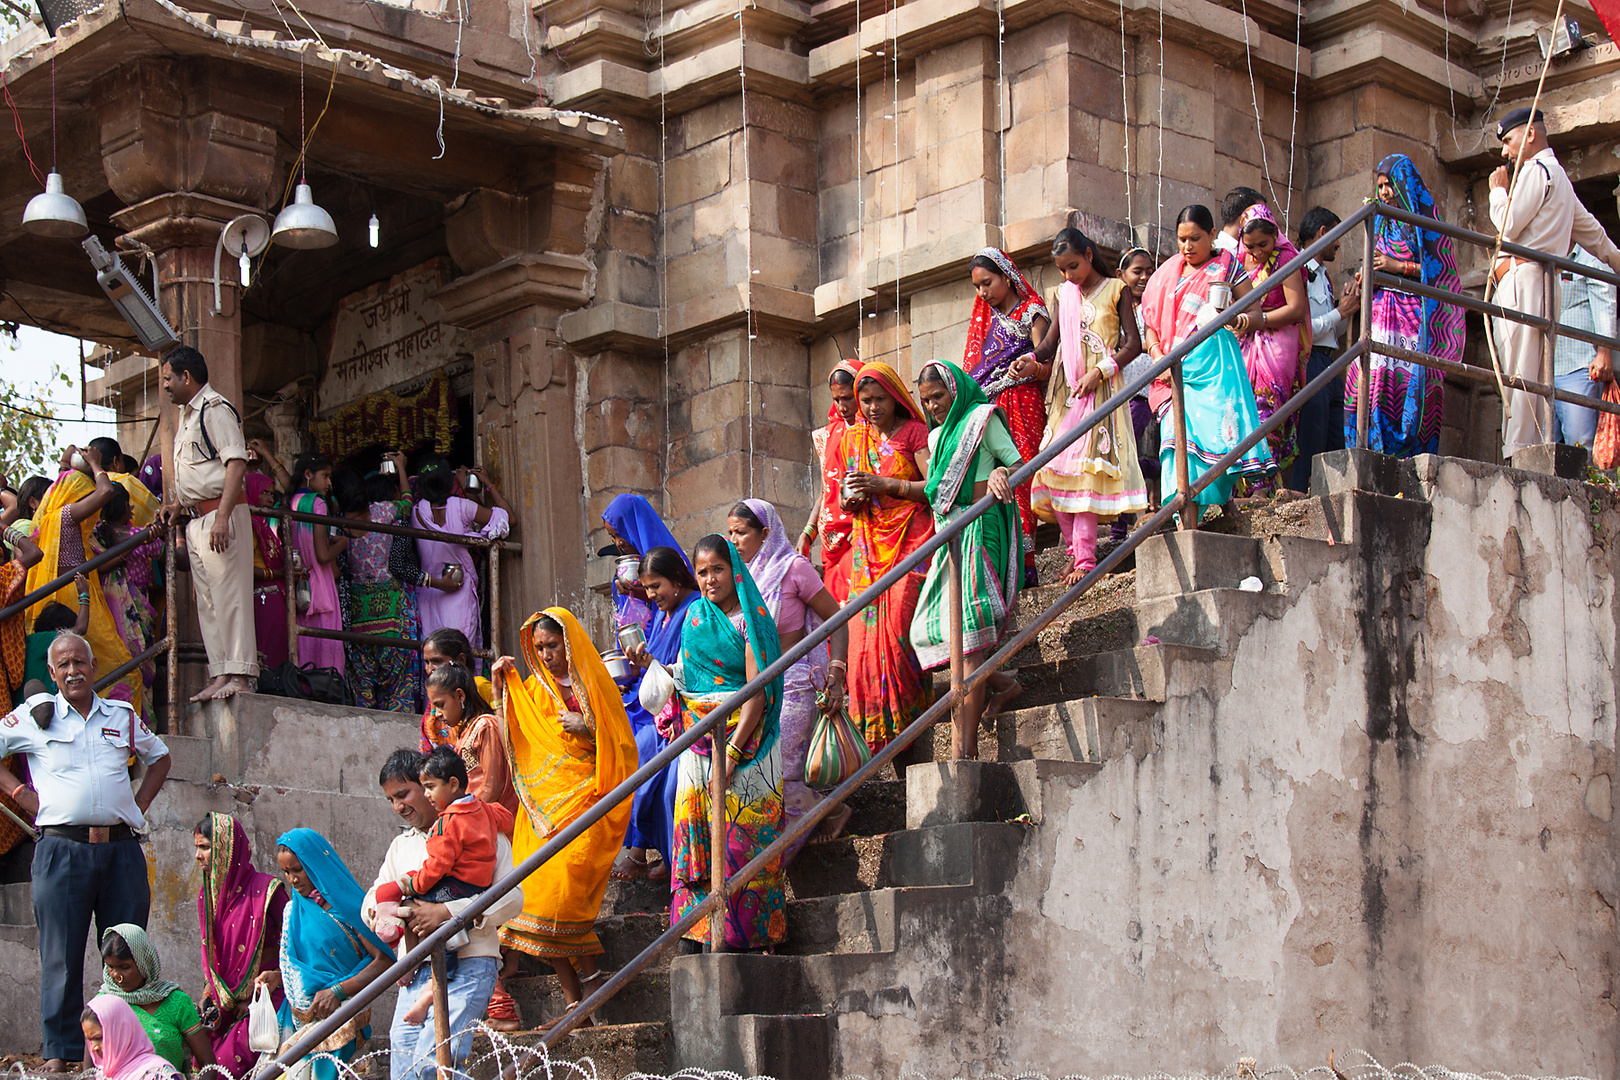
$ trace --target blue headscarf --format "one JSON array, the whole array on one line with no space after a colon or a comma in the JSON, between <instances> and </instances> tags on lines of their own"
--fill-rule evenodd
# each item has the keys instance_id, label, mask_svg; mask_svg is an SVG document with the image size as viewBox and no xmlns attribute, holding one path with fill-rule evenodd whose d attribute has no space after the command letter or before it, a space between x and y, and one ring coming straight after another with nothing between
<instances>
[{"instance_id":1,"label":"blue headscarf","mask_svg":"<svg viewBox=\"0 0 1620 1080\"><path fill-rule=\"evenodd\" d=\"M1448 236L1404 222L1378 216L1375 231L1375 247L1381 252L1419 263L1422 284L1459 293L1460 283ZM1422 308L1420 351L1460 361L1463 345L1465 320L1461 308L1423 297ZM1386 176L1395 190L1395 203L1408 212L1439 220L1434 200L1412 159L1408 155L1396 153L1388 156L1379 163L1375 176Z\"/></svg>"},{"instance_id":2,"label":"blue headscarf","mask_svg":"<svg viewBox=\"0 0 1620 1080\"><path fill-rule=\"evenodd\" d=\"M281 835L277 842L295 854L318 894L328 903L329 909L291 889L285 913L280 958L286 1001L301 1011L307 1011L316 993L361 972L372 960L361 941L368 941L386 956L392 951L360 919L365 892L323 836L311 829L296 828Z\"/></svg>"},{"instance_id":3,"label":"blue headscarf","mask_svg":"<svg viewBox=\"0 0 1620 1080\"><path fill-rule=\"evenodd\" d=\"M678 551L690 571L691 563L684 551L648 501L640 495L626 493L615 497L603 512L603 520L642 557L655 547L666 546ZM616 577L612 582L612 597L620 625L633 624L647 628L650 619L655 618L651 605L635 597L620 593Z\"/></svg>"}]
</instances>

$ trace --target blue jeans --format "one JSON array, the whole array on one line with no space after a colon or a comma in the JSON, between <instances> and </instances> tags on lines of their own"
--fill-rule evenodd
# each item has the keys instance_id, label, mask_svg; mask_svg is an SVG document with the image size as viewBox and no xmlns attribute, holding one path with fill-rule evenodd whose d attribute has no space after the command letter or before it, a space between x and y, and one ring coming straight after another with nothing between
<instances>
[{"instance_id":1,"label":"blue jeans","mask_svg":"<svg viewBox=\"0 0 1620 1080\"><path fill-rule=\"evenodd\" d=\"M137 839L95 845L48 835L38 841L32 860L32 896L41 965L40 1001L43 1035L43 1056L74 1062L84 1060L84 1039L79 1017L84 1007L83 988L84 953L92 916L96 922L98 946L101 933L114 924L129 923L145 927L149 917L150 893L145 856Z\"/></svg>"},{"instance_id":2,"label":"blue jeans","mask_svg":"<svg viewBox=\"0 0 1620 1080\"><path fill-rule=\"evenodd\" d=\"M1557 440L1566 444L1583 446L1590 449L1594 442L1598 418L1598 411L1562 401L1555 401ZM1555 384L1558 389L1593 397L1602 397L1603 386L1591 380L1585 367L1568 374L1555 376Z\"/></svg>"},{"instance_id":3,"label":"blue jeans","mask_svg":"<svg viewBox=\"0 0 1620 1080\"><path fill-rule=\"evenodd\" d=\"M404 1015L431 985L431 966L424 961L407 986L399 989L394 1017L390 1027L390 1080L434 1080L436 1073L436 1048L435 1025L431 1009L421 1025L411 1025L404 1020ZM459 1069L465 1065L470 1054L474 1024L485 1015L496 981L499 963L496 957L461 957L448 981L449 1025L453 1066Z\"/></svg>"}]
</instances>

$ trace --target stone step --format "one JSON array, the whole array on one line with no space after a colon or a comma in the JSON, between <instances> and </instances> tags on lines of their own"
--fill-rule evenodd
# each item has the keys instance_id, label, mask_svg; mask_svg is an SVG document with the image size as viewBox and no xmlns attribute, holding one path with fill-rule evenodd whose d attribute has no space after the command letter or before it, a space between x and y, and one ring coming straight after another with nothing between
<instances>
[{"instance_id":1,"label":"stone step","mask_svg":"<svg viewBox=\"0 0 1620 1080\"><path fill-rule=\"evenodd\" d=\"M0 886L0 925L32 927L35 923L31 895L31 885L27 882L18 882Z\"/></svg>"},{"instance_id":2,"label":"stone step","mask_svg":"<svg viewBox=\"0 0 1620 1080\"><path fill-rule=\"evenodd\" d=\"M1212 649L1224 655L1230 654L1259 618L1280 618L1291 604L1290 598L1276 593L1261 591L1252 592L1233 588L1211 588L1179 595L1140 599L1137 605L1137 615L1143 635L1157 637L1164 643Z\"/></svg>"},{"instance_id":3,"label":"stone step","mask_svg":"<svg viewBox=\"0 0 1620 1080\"><path fill-rule=\"evenodd\" d=\"M666 1022L671 1019L668 962L668 954L659 961L666 970L651 970L638 973L596 1012L599 1021L609 1025ZM565 1014L567 1005L558 976L552 975L523 975L504 980L502 985L517 1003L522 1022L528 1027L536 1028L551 1023Z\"/></svg>"},{"instance_id":4,"label":"stone step","mask_svg":"<svg viewBox=\"0 0 1620 1080\"><path fill-rule=\"evenodd\" d=\"M1169 688L1177 686L1178 667L1204 665L1218 660L1219 656L1213 649L1162 643L1117 649L1069 660L1031 665L1020 669L1019 678L1025 689L1017 704L1025 708L1094 696L1144 699L1162 702Z\"/></svg>"},{"instance_id":5,"label":"stone step","mask_svg":"<svg viewBox=\"0 0 1620 1080\"><path fill-rule=\"evenodd\" d=\"M1425 498L1419 479L1419 469L1414 459L1401 459L1366 450L1352 448L1318 455L1312 460L1311 495L1322 496L1358 491L1411 499Z\"/></svg>"},{"instance_id":6,"label":"stone step","mask_svg":"<svg viewBox=\"0 0 1620 1080\"><path fill-rule=\"evenodd\" d=\"M599 966L608 970L615 970L627 964L654 942L669 926L668 911L599 916L594 928L604 951L597 961ZM514 956L523 975L540 977L552 975L553 969L549 962L517 951ZM668 958L666 954L649 971L667 971Z\"/></svg>"},{"instance_id":7,"label":"stone step","mask_svg":"<svg viewBox=\"0 0 1620 1080\"><path fill-rule=\"evenodd\" d=\"M602 917L628 915L642 913L667 913L671 894L668 873L655 878L640 878L630 881L609 880L600 911Z\"/></svg>"},{"instance_id":8,"label":"stone step","mask_svg":"<svg viewBox=\"0 0 1620 1080\"><path fill-rule=\"evenodd\" d=\"M1098 763L1132 754L1138 762L1157 747L1154 725L1161 706L1159 702L1131 698L1094 697L1039 706L995 717L992 739L981 738L980 759L1014 762L1030 759Z\"/></svg>"},{"instance_id":9,"label":"stone step","mask_svg":"<svg viewBox=\"0 0 1620 1080\"><path fill-rule=\"evenodd\" d=\"M845 836L877 836L905 827L906 785L903 780L873 780L864 784L851 795L846 804L851 810L851 818L844 830Z\"/></svg>"},{"instance_id":10,"label":"stone step","mask_svg":"<svg viewBox=\"0 0 1620 1080\"><path fill-rule=\"evenodd\" d=\"M806 985L800 956L723 953L681 956L672 968L672 1002L681 1022L673 1027L672 1066L676 1069L699 1069L715 1072L727 1071L742 1076L769 1076L790 1079L837 1076L833 1061L834 1017L814 1009L826 1009L827 999L811 1006L811 989Z\"/></svg>"},{"instance_id":11,"label":"stone step","mask_svg":"<svg viewBox=\"0 0 1620 1080\"><path fill-rule=\"evenodd\" d=\"M215 773L213 762L214 740L202 737L170 734L162 737L170 752L171 761L169 779L173 781L185 781L200 784L212 784Z\"/></svg>"},{"instance_id":12,"label":"stone step","mask_svg":"<svg viewBox=\"0 0 1620 1080\"><path fill-rule=\"evenodd\" d=\"M603 1080L617 1080L638 1075L660 1076L670 1073L672 1059L671 1026L667 1021L594 1026L576 1030L549 1051L550 1060L589 1063L579 1072ZM491 1033L480 1027L475 1036L467 1073L474 1080L497 1080L504 1068L509 1069L516 1053L525 1048L538 1046L543 1032L532 1030L507 1034ZM523 1075L530 1075L537 1070L531 1066ZM572 1068L558 1072L575 1072Z\"/></svg>"},{"instance_id":13,"label":"stone step","mask_svg":"<svg viewBox=\"0 0 1620 1080\"><path fill-rule=\"evenodd\" d=\"M1202 531L1160 532L1146 539L1137 550L1136 597L1140 600L1217 588L1236 588L1244 579L1261 575L1262 563L1258 542L1252 538Z\"/></svg>"},{"instance_id":14,"label":"stone step","mask_svg":"<svg viewBox=\"0 0 1620 1080\"><path fill-rule=\"evenodd\" d=\"M795 899L870 892L883 889L934 886L967 886L995 892L1011 879L1027 826L994 822L966 822L899 831L872 838L846 838L804 849L787 871ZM1013 795L1009 805L1015 816L1023 811L1019 796Z\"/></svg>"},{"instance_id":15,"label":"stone step","mask_svg":"<svg viewBox=\"0 0 1620 1080\"><path fill-rule=\"evenodd\" d=\"M883 889L799 899L790 902L787 909L788 937L777 952L792 955L876 953L893 951L897 947L901 911L937 894L972 894L972 888L944 887L917 889Z\"/></svg>"}]
</instances>

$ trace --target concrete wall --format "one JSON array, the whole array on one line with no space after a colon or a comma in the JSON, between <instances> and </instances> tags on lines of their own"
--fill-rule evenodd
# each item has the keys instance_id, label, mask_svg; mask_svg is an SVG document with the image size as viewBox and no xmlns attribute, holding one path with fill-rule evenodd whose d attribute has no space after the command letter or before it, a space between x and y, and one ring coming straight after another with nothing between
<instances>
[{"instance_id":1,"label":"concrete wall","mask_svg":"<svg viewBox=\"0 0 1620 1080\"><path fill-rule=\"evenodd\" d=\"M211 703L189 720L193 734L167 738L174 759L170 778L151 808L145 846L152 891L149 931L160 954L164 973L195 999L203 995L197 903L202 874L193 856L192 829L207 811L229 812L245 825L258 868L275 875L275 838L293 827L309 827L325 835L362 885L369 887L386 849L401 825L377 787L378 769L392 749L418 744L416 723L398 715L243 694L224 703ZM9 886L0 934L0 1053L37 1053L40 1047L38 984L39 963L25 887ZM391 990L374 1009L374 1038L385 1044L394 998ZM86 994L100 985L100 966L87 949ZM228 782L211 782L216 773Z\"/></svg>"},{"instance_id":2,"label":"concrete wall","mask_svg":"<svg viewBox=\"0 0 1620 1080\"><path fill-rule=\"evenodd\" d=\"M1012 911L974 945L962 926L940 925L894 955L908 1005L839 1014L839 1043L844 1074L1125 1073L1219 1070L1243 1055L1303 1068L1362 1047L1381 1060L1542 1075L1616 1076L1616 839L1612 818L1616 704L1615 501L1585 485L1449 459L1423 458L1405 498L1357 496L1344 536L1355 550L1315 568L1315 581L1278 617L1259 617L1224 660L1179 668L1156 732L1157 752L1114 760L1046 814L1006 895Z\"/></svg>"}]
</instances>

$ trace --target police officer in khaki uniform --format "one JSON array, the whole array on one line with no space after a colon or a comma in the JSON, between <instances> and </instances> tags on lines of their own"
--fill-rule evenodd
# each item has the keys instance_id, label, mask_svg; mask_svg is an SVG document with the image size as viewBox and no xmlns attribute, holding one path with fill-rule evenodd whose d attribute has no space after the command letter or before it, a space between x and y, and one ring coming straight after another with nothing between
<instances>
[{"instance_id":1,"label":"police officer in khaki uniform","mask_svg":"<svg viewBox=\"0 0 1620 1080\"><path fill-rule=\"evenodd\" d=\"M1620 273L1620 252L1590 212L1579 202L1567 174L1548 143L1541 110L1518 108L1505 114L1496 131L1507 162L1522 161L1516 181L1512 179L1512 164L1496 168L1490 177L1489 216L1507 242L1561 256L1569 254L1573 241ZM1561 306L1556 287L1548 297L1543 264L1503 253L1496 258L1490 274L1495 289L1490 298L1503 307L1556 319ZM1551 365L1545 362L1543 332L1512 320L1493 319L1498 358L1503 374L1546 383L1554 381ZM1553 441L1554 435L1547 398L1523 391L1508 390L1504 431L1503 460L1525 446Z\"/></svg>"},{"instance_id":2,"label":"police officer in khaki uniform","mask_svg":"<svg viewBox=\"0 0 1620 1080\"><path fill-rule=\"evenodd\" d=\"M186 536L200 627L207 653L211 683L190 700L222 698L253 689L259 668L252 606L253 554L251 525L244 490L247 455L239 415L232 404L209 385L206 361L196 349L181 345L163 356L163 385L180 412L173 457L173 502L164 508L170 522L189 517Z\"/></svg>"}]
</instances>

